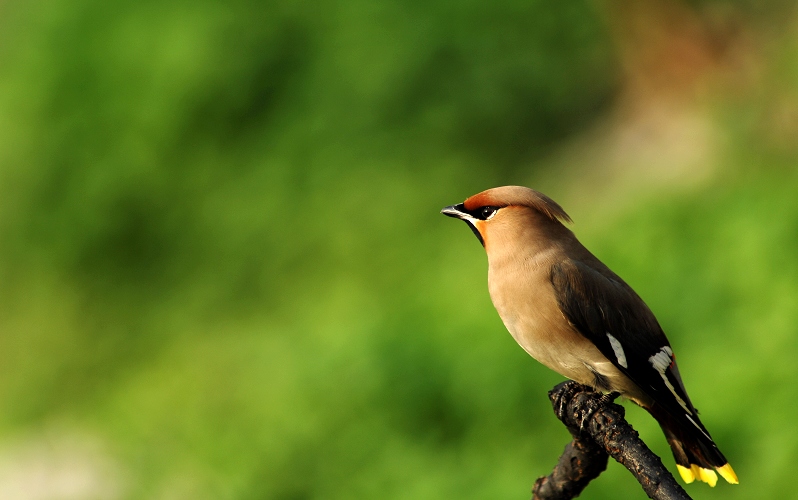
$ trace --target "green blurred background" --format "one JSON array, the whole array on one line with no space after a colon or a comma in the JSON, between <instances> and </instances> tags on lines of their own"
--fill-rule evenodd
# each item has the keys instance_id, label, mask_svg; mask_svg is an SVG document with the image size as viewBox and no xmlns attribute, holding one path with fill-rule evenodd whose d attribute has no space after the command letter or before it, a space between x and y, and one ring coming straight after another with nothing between
<instances>
[{"instance_id":1,"label":"green blurred background","mask_svg":"<svg viewBox=\"0 0 798 500\"><path fill-rule=\"evenodd\" d=\"M574 230L588 247L636 288L657 314L678 353L683 377L704 421L740 476L741 486L687 486L693 498L798 498L791 478L798 455L798 102L798 10L790 1L460 1L103 1L9 2L0 2L0 497L15 499L181 499L528 498L534 479L549 472L570 436L552 414L545 392L562 379L530 359L505 331L488 298L484 252L466 226L438 214L439 209L491 186L522 183L558 199L575 221ZM612 462L581 498L645 498L627 470ZM647 414L627 403L629 419L672 471L673 461L660 430Z\"/></svg>"}]
</instances>

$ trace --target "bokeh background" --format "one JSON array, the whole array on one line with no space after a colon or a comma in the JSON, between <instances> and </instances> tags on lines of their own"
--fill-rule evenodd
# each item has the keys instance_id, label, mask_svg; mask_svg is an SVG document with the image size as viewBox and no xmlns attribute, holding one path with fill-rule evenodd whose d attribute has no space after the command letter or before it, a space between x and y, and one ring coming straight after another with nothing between
<instances>
[{"instance_id":1,"label":"bokeh background","mask_svg":"<svg viewBox=\"0 0 798 500\"><path fill-rule=\"evenodd\" d=\"M793 474L798 455L798 16L795 2L735 0L412 1L86 0L38 2L0 1L0 497L11 499L182 499L527 498L535 478L548 473L570 437L552 413L545 392L562 379L528 358L505 331L488 298L484 251L464 224L439 215L439 209L489 187L519 183L544 191L565 206L582 241L638 290L658 316L675 347L687 386L705 422L741 477L741 486L688 486L694 498L797 498ZM632 476L613 462L582 498L645 498ZM672 471L673 461L658 426L644 412L628 404L628 417Z\"/></svg>"}]
</instances>

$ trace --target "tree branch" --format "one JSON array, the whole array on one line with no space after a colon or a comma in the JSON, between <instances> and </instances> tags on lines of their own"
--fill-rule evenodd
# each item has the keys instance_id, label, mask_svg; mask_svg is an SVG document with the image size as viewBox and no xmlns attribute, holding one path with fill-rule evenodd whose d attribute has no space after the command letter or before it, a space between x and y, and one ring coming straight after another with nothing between
<instances>
[{"instance_id":1,"label":"tree branch","mask_svg":"<svg viewBox=\"0 0 798 500\"><path fill-rule=\"evenodd\" d=\"M575 439L567 446L550 476L537 479L533 488L533 500L568 500L579 495L589 482L606 469L609 455L627 468L636 478L651 499L660 500L689 500L690 498L654 453L643 443L638 434L624 418L625 412L623 407L612 402L613 397L603 396L590 388L572 381L566 381L549 391L549 396L556 415L566 426Z\"/></svg>"}]
</instances>

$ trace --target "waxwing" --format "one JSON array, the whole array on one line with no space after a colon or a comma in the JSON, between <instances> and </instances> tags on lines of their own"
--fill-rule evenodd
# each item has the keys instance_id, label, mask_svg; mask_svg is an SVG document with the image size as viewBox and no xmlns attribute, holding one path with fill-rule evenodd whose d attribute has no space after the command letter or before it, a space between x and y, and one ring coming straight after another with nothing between
<instances>
[{"instance_id":1,"label":"waxwing","mask_svg":"<svg viewBox=\"0 0 798 500\"><path fill-rule=\"evenodd\" d=\"M604 392L617 392L646 409L659 423L671 448L681 477L688 483L698 479L714 486L717 481L716 471L729 483L739 483L736 474L703 425L684 387L674 355L674 351L654 315L633 289L585 248L563 223L572 222L563 209L546 195L525 187L507 186L487 190L470 197L463 203L444 208L441 213L465 221L485 248L488 260L488 286L492 301L509 332L525 351L544 365L566 377Z\"/></svg>"}]
</instances>

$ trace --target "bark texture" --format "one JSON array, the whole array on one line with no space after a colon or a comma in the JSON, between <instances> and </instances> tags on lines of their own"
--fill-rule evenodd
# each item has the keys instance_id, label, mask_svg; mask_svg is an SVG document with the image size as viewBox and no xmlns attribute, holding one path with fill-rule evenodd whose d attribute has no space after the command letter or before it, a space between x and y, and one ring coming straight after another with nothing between
<instances>
[{"instance_id":1,"label":"bark texture","mask_svg":"<svg viewBox=\"0 0 798 500\"><path fill-rule=\"evenodd\" d=\"M556 415L566 426L574 439L568 445L551 474L536 481L533 490L533 500L567 500L578 496L592 479L598 477L606 468L609 456L625 466L636 478L650 499L663 500L685 500L690 498L657 456L643 443L638 434L625 419L624 407L613 403L616 395L603 395L586 386L568 380L549 391L549 397Z\"/></svg>"}]
</instances>

